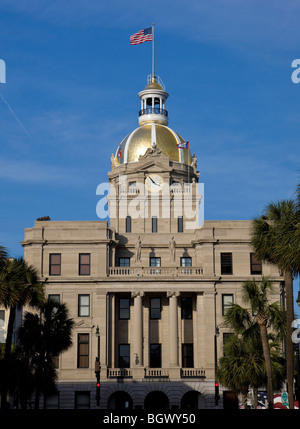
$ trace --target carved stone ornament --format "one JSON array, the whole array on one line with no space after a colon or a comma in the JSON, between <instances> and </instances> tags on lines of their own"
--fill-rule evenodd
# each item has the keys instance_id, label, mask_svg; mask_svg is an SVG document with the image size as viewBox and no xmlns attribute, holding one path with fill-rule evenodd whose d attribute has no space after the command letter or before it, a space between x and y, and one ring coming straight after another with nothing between
<instances>
[{"instance_id":1,"label":"carved stone ornament","mask_svg":"<svg viewBox=\"0 0 300 429\"><path fill-rule=\"evenodd\" d=\"M140 155L139 159L144 159L150 156L155 157L161 156L162 152L156 145L154 145L150 148L148 148L144 154L145 155Z\"/></svg>"}]
</instances>

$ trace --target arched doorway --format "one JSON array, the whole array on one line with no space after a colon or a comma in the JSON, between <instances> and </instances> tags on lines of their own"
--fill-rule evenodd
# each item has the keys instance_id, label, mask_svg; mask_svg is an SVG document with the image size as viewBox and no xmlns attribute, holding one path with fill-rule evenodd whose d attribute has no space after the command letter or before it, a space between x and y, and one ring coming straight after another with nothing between
<instances>
[{"instance_id":1,"label":"arched doorway","mask_svg":"<svg viewBox=\"0 0 300 429\"><path fill-rule=\"evenodd\" d=\"M167 395L160 391L152 391L146 396L144 406L145 409L160 410L169 408L169 401Z\"/></svg>"},{"instance_id":2,"label":"arched doorway","mask_svg":"<svg viewBox=\"0 0 300 429\"><path fill-rule=\"evenodd\" d=\"M108 403L108 409L132 409L133 405L131 396L126 392L122 391L117 391L112 394L109 398Z\"/></svg>"},{"instance_id":3,"label":"arched doorway","mask_svg":"<svg viewBox=\"0 0 300 429\"><path fill-rule=\"evenodd\" d=\"M198 409L198 404L199 392L192 390L187 392L183 395L183 396L181 400L181 409L188 410L193 410Z\"/></svg>"}]
</instances>

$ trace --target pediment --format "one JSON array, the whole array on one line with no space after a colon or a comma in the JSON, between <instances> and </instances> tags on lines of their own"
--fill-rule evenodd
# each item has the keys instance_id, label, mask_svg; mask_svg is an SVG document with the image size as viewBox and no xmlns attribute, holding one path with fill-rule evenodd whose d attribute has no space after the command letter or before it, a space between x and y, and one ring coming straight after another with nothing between
<instances>
[{"instance_id":1,"label":"pediment","mask_svg":"<svg viewBox=\"0 0 300 429\"><path fill-rule=\"evenodd\" d=\"M74 326L76 327L85 328L93 328L94 325L91 324L84 320L81 320L77 322L77 324L76 322Z\"/></svg>"},{"instance_id":2,"label":"pediment","mask_svg":"<svg viewBox=\"0 0 300 429\"><path fill-rule=\"evenodd\" d=\"M150 172L154 173L161 172L172 171L172 168L171 168L168 163L167 165L162 163L156 162L147 162L147 163L140 165L139 168L136 169L137 172Z\"/></svg>"},{"instance_id":3,"label":"pediment","mask_svg":"<svg viewBox=\"0 0 300 429\"><path fill-rule=\"evenodd\" d=\"M149 171L153 172L162 171L171 171L170 163L169 161L169 157L165 154L157 147L151 147L153 148L148 148L145 154L140 156L137 171Z\"/></svg>"}]
</instances>

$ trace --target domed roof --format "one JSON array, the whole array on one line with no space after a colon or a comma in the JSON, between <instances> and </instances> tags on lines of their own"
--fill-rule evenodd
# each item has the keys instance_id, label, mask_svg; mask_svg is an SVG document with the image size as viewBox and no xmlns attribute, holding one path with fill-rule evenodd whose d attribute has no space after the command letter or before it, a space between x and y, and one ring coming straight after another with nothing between
<instances>
[{"instance_id":1,"label":"domed roof","mask_svg":"<svg viewBox=\"0 0 300 429\"><path fill-rule=\"evenodd\" d=\"M154 143L164 154L168 155L171 161L173 161L187 164L191 164L191 154L189 149L178 148L177 145L186 141L177 133L168 127L164 125L156 123L150 123L138 127L124 138L117 150L115 156L116 164L118 165L131 162L136 162L139 160L139 156L144 155L147 149L152 147Z\"/></svg>"},{"instance_id":2,"label":"domed roof","mask_svg":"<svg viewBox=\"0 0 300 429\"><path fill-rule=\"evenodd\" d=\"M145 90L154 89L163 90L162 86L157 82L154 80L153 79L150 83L149 82L145 88Z\"/></svg>"}]
</instances>

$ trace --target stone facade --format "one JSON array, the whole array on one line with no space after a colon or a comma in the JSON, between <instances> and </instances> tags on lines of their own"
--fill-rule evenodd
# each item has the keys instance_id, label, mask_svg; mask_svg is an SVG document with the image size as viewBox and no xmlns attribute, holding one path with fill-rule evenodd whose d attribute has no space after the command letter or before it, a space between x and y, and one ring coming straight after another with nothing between
<instances>
[{"instance_id":1,"label":"stone facade","mask_svg":"<svg viewBox=\"0 0 300 429\"><path fill-rule=\"evenodd\" d=\"M147 148L135 159L133 151L139 152L145 143L145 134L138 137L136 133L126 140L111 160L111 170L108 174L111 191L108 199L109 203L110 221L63 221L37 220L32 228L26 228L23 244L26 261L36 267L41 281L45 284L47 294L67 304L74 323L72 347L59 357L59 398L48 398L46 406L65 408L84 407L96 408L95 359L99 356L101 367L101 391L100 408L141 408L158 407L171 409L182 408L215 408L214 388L216 363L222 352L225 331L221 320L229 302L241 303L241 284L253 276L259 281L262 275L268 275L275 285L274 301L280 300L282 277L275 266L268 265L258 266L252 258L250 244L251 221L204 221L200 226L199 211L202 199L198 192L199 178L196 156L180 155L179 151L188 150L174 148L172 131L162 124L156 125L154 108L143 126L149 125L149 139L146 143ZM222 387L218 407L223 407ZM159 98L160 90L156 85L155 96ZM143 92L143 108L147 101ZM147 91L151 97L151 85Z\"/></svg>"},{"instance_id":2,"label":"stone facade","mask_svg":"<svg viewBox=\"0 0 300 429\"><path fill-rule=\"evenodd\" d=\"M176 244L175 261L171 263L168 245L170 233L125 233L120 237L104 221L82 222L36 221L34 227L26 230L23 243L26 260L36 267L49 295L58 295L61 302L67 303L71 316L75 322L73 333L73 346L59 357L59 373L60 407L74 408L76 391L90 392L90 406L95 407L95 385L94 362L98 352L97 326L100 333L101 391L101 408L112 406L112 394L119 390L129 393L133 406L144 406L146 395L153 390L158 390L167 394L169 407L180 407L183 395L190 390L199 392L199 407L214 407L214 375L216 358L221 357L224 329L221 324L226 298L241 304L241 283L252 277L251 270L249 239L250 221L205 221L203 227L191 233L174 233ZM263 265L262 274L270 276L276 286L274 300L278 300L280 288L283 279L275 266ZM232 255L232 274L221 274L221 257L223 253ZM81 334L86 334L87 346L85 367L80 367L79 359L80 339ZM90 255L89 274L80 274L79 255ZM51 275L50 266L51 255L60 255L59 274ZM134 249L138 234L142 237L141 261L135 261ZM160 364L153 368L151 361L152 345L158 345ZM162 258L160 266L150 267L149 259L154 249L156 257ZM130 254L130 266L120 266L119 258L126 257ZM124 344L130 356L120 356L120 348ZM191 257L191 266L182 266L182 258L188 262ZM121 360L129 363L128 367L119 364ZM108 263L115 254L114 264ZM262 275L254 275L259 280ZM191 301L191 311L187 305ZM83 296L86 300L81 302Z\"/></svg>"}]
</instances>

